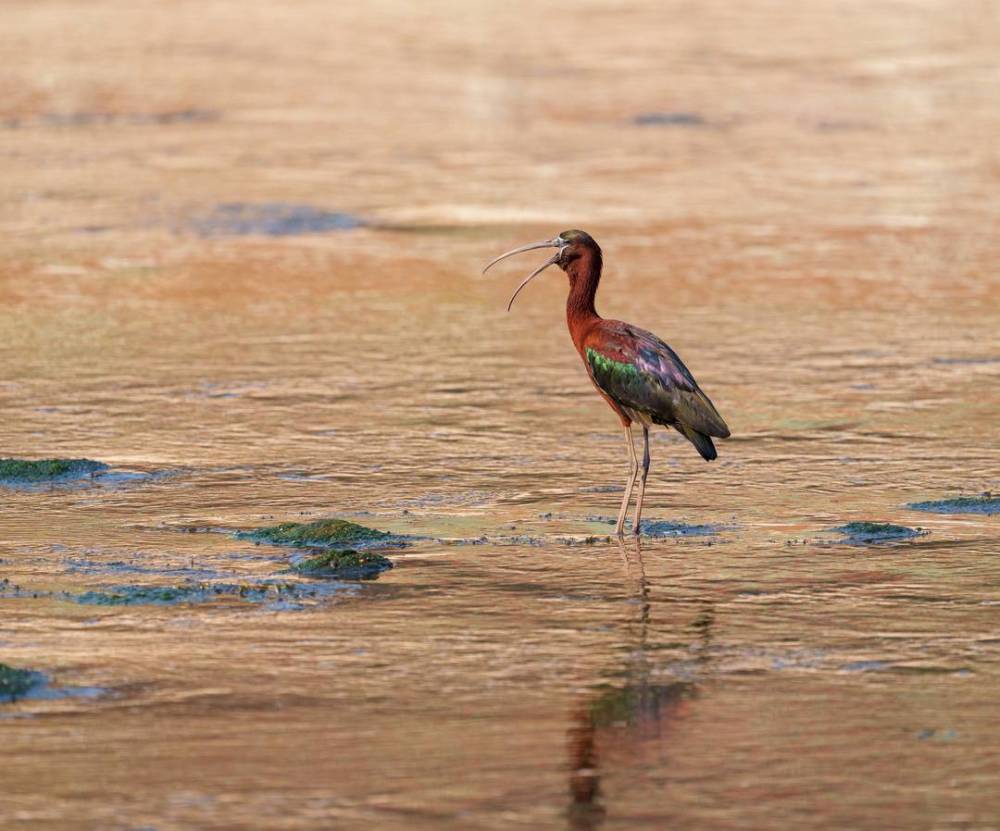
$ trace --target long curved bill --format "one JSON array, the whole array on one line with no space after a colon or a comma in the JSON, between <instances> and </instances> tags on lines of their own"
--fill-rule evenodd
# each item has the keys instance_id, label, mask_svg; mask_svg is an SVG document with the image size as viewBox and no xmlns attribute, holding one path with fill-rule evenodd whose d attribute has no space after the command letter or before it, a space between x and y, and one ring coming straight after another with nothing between
<instances>
[{"instance_id":1,"label":"long curved bill","mask_svg":"<svg viewBox=\"0 0 1000 831\"><path fill-rule=\"evenodd\" d=\"M555 239L521 246L505 253L496 258L485 267L482 272L484 274L495 264L513 255L541 248L562 248L565 243L559 237ZM509 312L518 294L531 280L548 267L559 261L559 251L550 259L524 279L511 296L507 309Z\"/></svg>"}]
</instances>

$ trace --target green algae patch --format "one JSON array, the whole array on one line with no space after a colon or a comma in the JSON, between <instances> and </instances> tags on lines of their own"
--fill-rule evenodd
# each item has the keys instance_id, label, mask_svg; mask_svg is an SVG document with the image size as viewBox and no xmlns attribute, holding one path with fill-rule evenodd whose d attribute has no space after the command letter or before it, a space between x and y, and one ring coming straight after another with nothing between
<instances>
[{"instance_id":1,"label":"green algae patch","mask_svg":"<svg viewBox=\"0 0 1000 831\"><path fill-rule=\"evenodd\" d=\"M0 458L0 484L29 485L85 478L107 469L109 465L89 459L51 459L29 460L10 458Z\"/></svg>"},{"instance_id":2,"label":"green algae patch","mask_svg":"<svg viewBox=\"0 0 1000 831\"><path fill-rule=\"evenodd\" d=\"M22 697L33 688L42 682L42 676L38 673L27 670L14 668L0 662L0 702L10 702Z\"/></svg>"},{"instance_id":3,"label":"green algae patch","mask_svg":"<svg viewBox=\"0 0 1000 831\"><path fill-rule=\"evenodd\" d=\"M301 575L312 577L332 577L346 579L372 579L383 571L394 567L390 559L373 552L347 549L326 551L298 560L292 564L292 570Z\"/></svg>"},{"instance_id":4,"label":"green algae patch","mask_svg":"<svg viewBox=\"0 0 1000 831\"><path fill-rule=\"evenodd\" d=\"M263 543L305 548L346 546L370 544L390 539L389 533L359 525L343 519L322 519L307 523L286 523L245 532L237 532L236 537Z\"/></svg>"},{"instance_id":5,"label":"green algae patch","mask_svg":"<svg viewBox=\"0 0 1000 831\"><path fill-rule=\"evenodd\" d=\"M906 506L911 509L926 512L944 514L978 514L989 515L1000 514L1000 498L988 492L980 496L970 497L960 497L949 499L935 500L911 503Z\"/></svg>"},{"instance_id":6,"label":"green algae patch","mask_svg":"<svg viewBox=\"0 0 1000 831\"><path fill-rule=\"evenodd\" d=\"M908 540L928 534L928 532L922 529L887 523L868 521L856 521L831 529L831 530L844 536L849 544L870 544Z\"/></svg>"}]
</instances>

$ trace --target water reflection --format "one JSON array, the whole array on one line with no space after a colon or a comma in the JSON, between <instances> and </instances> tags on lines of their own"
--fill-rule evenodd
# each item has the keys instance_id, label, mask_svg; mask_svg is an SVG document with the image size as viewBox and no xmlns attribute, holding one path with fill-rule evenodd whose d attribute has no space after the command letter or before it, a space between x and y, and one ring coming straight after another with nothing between
<instances>
[{"instance_id":1,"label":"water reflection","mask_svg":"<svg viewBox=\"0 0 1000 831\"><path fill-rule=\"evenodd\" d=\"M634 603L635 612L625 624L626 646L632 645L622 672L613 672L625 679L623 685L582 699L573 714L568 734L570 803L567 814L571 831L593 831L603 825L607 811L601 800L602 750L617 749L616 756L639 759L646 755L641 751L648 746L656 748L662 764L663 749L673 723L684 716L700 693L696 680L679 680L663 683L656 680L655 668L647 642L651 619L650 589L644 566L641 544L636 538L631 544L619 541L627 590ZM715 615L714 602L706 602L690 626L694 633L695 666L703 668L708 661Z\"/></svg>"}]
</instances>

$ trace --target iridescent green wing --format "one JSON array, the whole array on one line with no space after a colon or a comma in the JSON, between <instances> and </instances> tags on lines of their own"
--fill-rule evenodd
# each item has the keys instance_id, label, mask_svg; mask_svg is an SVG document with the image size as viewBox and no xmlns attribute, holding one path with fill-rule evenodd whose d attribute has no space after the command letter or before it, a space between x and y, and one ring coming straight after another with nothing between
<instances>
[{"instance_id":1,"label":"iridescent green wing","mask_svg":"<svg viewBox=\"0 0 1000 831\"><path fill-rule=\"evenodd\" d=\"M728 437L728 428L711 401L700 389L691 373L672 349L657 337L643 330L613 321L607 321L584 348L588 370L598 387L617 403L632 410L648 414L654 422L674 426L683 426L709 436Z\"/></svg>"}]
</instances>

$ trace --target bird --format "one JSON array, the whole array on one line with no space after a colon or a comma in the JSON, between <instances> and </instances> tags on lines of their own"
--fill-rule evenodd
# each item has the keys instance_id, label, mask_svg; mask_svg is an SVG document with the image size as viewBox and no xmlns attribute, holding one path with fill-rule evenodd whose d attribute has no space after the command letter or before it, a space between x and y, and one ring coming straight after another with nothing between
<instances>
[{"instance_id":1,"label":"bird","mask_svg":"<svg viewBox=\"0 0 1000 831\"><path fill-rule=\"evenodd\" d=\"M550 266L556 265L568 276L569 290L566 305L567 324L571 338L597 391L620 419L624 432L629 460L629 472L615 530L616 536L624 536L624 524L637 478L639 484L632 532L639 536L646 481L650 467L649 432L654 424L675 429L689 441L707 462L718 457L713 438L724 439L730 437L730 430L709 397L701 390L693 375L674 350L656 335L625 322L602 318L596 311L595 298L602 274L603 258L601 248L589 233L574 229L564 231L552 239L521 246L496 257L483 270L483 274L506 258L536 249L555 248L556 252L517 286L507 306L508 313L519 294L530 281ZM634 443L633 423L642 427L644 448L640 467Z\"/></svg>"}]
</instances>

